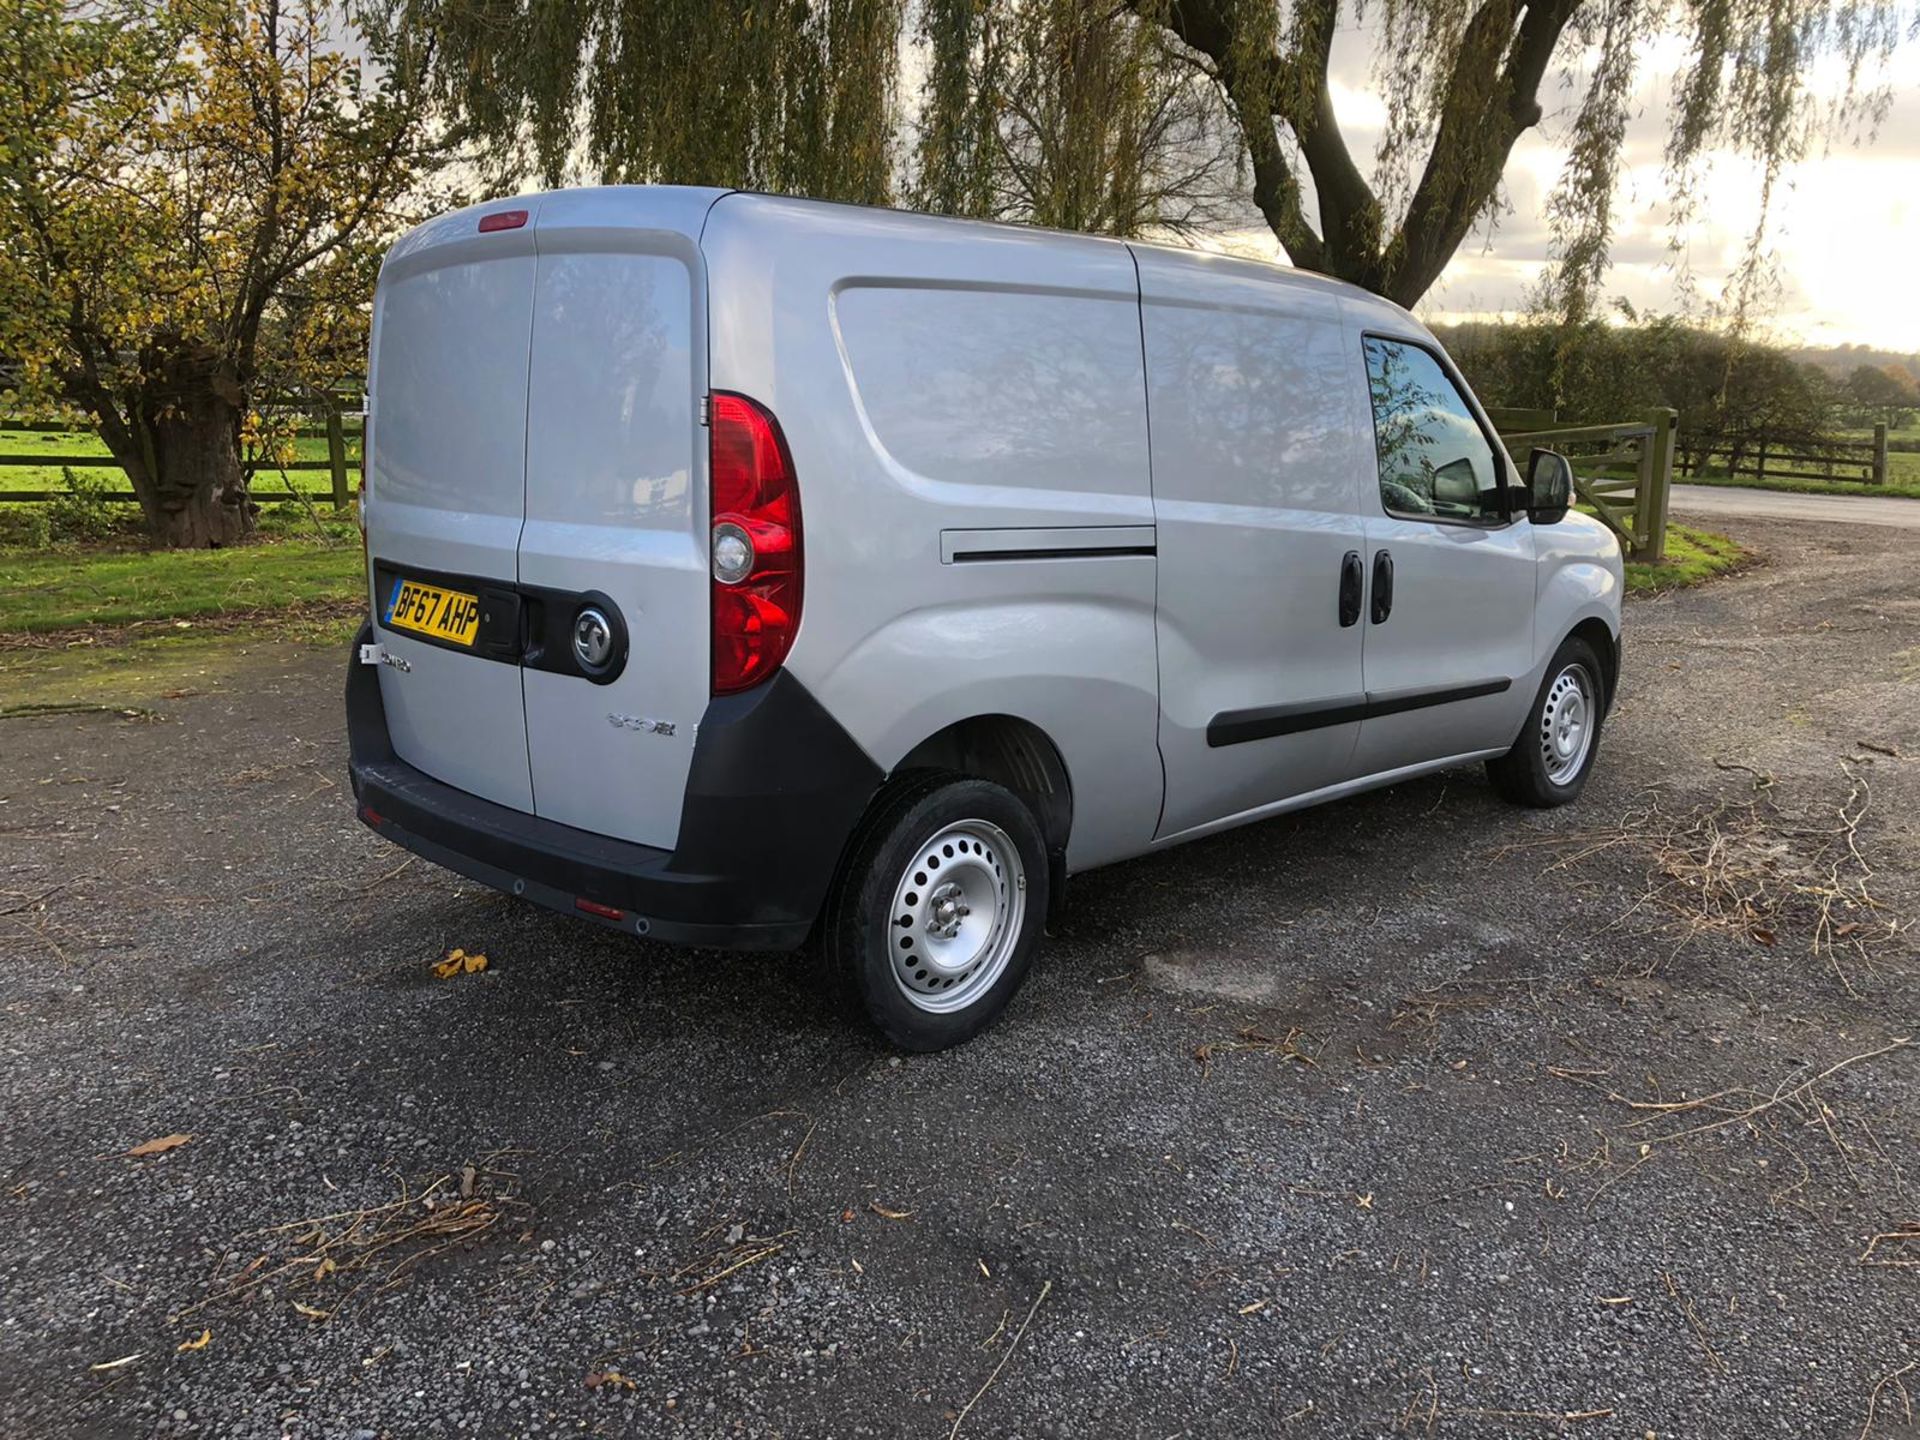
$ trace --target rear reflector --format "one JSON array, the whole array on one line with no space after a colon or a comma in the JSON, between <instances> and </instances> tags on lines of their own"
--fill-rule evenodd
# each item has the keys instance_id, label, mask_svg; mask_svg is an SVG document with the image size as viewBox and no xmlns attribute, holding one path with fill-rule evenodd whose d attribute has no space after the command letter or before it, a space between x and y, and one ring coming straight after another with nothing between
<instances>
[{"instance_id":1,"label":"rear reflector","mask_svg":"<svg viewBox=\"0 0 1920 1440\"><path fill-rule=\"evenodd\" d=\"M529 212L523 209L490 213L480 219L478 228L481 233L487 233L521 228L528 222Z\"/></svg>"},{"instance_id":2,"label":"rear reflector","mask_svg":"<svg viewBox=\"0 0 1920 1440\"><path fill-rule=\"evenodd\" d=\"M371 826L377 827L386 823L383 817L369 805L360 805L359 813L363 822Z\"/></svg>"},{"instance_id":3,"label":"rear reflector","mask_svg":"<svg viewBox=\"0 0 1920 1440\"><path fill-rule=\"evenodd\" d=\"M626 918L622 910L594 902L584 898L576 898L574 907L581 912L612 921L620 921Z\"/></svg>"},{"instance_id":4,"label":"rear reflector","mask_svg":"<svg viewBox=\"0 0 1920 1440\"><path fill-rule=\"evenodd\" d=\"M716 695L735 693L758 684L780 667L792 646L800 622L803 572L799 494L788 448L775 418L760 405L740 395L715 393L710 424L712 688Z\"/></svg>"}]
</instances>

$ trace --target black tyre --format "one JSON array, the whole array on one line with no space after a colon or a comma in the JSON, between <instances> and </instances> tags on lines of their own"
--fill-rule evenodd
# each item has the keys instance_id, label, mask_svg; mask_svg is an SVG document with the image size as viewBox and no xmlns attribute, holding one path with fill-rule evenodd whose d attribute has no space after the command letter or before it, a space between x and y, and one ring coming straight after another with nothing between
<instances>
[{"instance_id":1,"label":"black tyre","mask_svg":"<svg viewBox=\"0 0 1920 1440\"><path fill-rule=\"evenodd\" d=\"M1607 706L1604 673L1591 646L1583 639L1569 636L1554 655L1518 740L1508 754L1487 762L1487 771L1496 790L1510 802L1541 808L1563 805L1579 797L1598 755L1601 725Z\"/></svg>"},{"instance_id":2,"label":"black tyre","mask_svg":"<svg viewBox=\"0 0 1920 1440\"><path fill-rule=\"evenodd\" d=\"M1048 903L1048 871L1043 836L1029 808L1004 787L982 779L934 772L902 780L882 793L860 829L829 903L822 935L824 958L854 1002L891 1043L905 1051L932 1052L963 1043L994 1022L1023 982L1042 931Z\"/></svg>"}]
</instances>

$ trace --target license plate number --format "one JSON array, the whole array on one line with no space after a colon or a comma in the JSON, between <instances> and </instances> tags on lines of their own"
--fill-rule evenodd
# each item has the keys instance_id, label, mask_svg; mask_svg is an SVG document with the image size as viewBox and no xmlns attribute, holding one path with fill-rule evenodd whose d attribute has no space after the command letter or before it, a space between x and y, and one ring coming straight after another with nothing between
<instances>
[{"instance_id":1,"label":"license plate number","mask_svg":"<svg viewBox=\"0 0 1920 1440\"><path fill-rule=\"evenodd\" d=\"M409 580L396 580L386 611L385 624L392 628L410 631L462 646L471 646L477 634L480 616L477 596Z\"/></svg>"}]
</instances>

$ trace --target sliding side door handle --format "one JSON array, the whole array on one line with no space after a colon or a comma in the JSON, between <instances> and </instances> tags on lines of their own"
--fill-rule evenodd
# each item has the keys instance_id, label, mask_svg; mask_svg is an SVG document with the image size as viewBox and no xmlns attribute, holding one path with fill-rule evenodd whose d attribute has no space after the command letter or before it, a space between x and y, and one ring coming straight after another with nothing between
<instances>
[{"instance_id":1,"label":"sliding side door handle","mask_svg":"<svg viewBox=\"0 0 1920 1440\"><path fill-rule=\"evenodd\" d=\"M1373 560L1371 623L1380 624L1387 620L1392 610L1394 569L1392 558L1388 549L1377 550Z\"/></svg>"},{"instance_id":2,"label":"sliding side door handle","mask_svg":"<svg viewBox=\"0 0 1920 1440\"><path fill-rule=\"evenodd\" d=\"M1361 557L1359 551L1347 551L1342 560L1339 590L1339 624L1344 628L1357 624L1361 612L1363 593L1363 573Z\"/></svg>"}]
</instances>

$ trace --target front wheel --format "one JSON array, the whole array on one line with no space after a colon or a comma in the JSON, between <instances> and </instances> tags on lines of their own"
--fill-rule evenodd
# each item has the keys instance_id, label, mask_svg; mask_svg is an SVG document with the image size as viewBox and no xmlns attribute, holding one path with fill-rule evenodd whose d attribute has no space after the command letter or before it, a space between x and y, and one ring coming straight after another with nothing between
<instances>
[{"instance_id":1,"label":"front wheel","mask_svg":"<svg viewBox=\"0 0 1920 1440\"><path fill-rule=\"evenodd\" d=\"M914 777L883 796L863 826L830 905L823 937L828 960L869 1018L890 1042L903 1050L929 1052L963 1043L997 1019L1025 978L1047 913L1047 861L1042 834L1029 808L1004 787L981 779L943 774Z\"/></svg>"},{"instance_id":2,"label":"front wheel","mask_svg":"<svg viewBox=\"0 0 1920 1440\"><path fill-rule=\"evenodd\" d=\"M1514 803L1547 808L1569 803L1580 795L1597 757L1600 727L1606 707L1603 673L1592 647L1583 639L1569 637L1554 655L1518 740L1507 754L1486 763L1489 776L1498 793Z\"/></svg>"}]
</instances>

